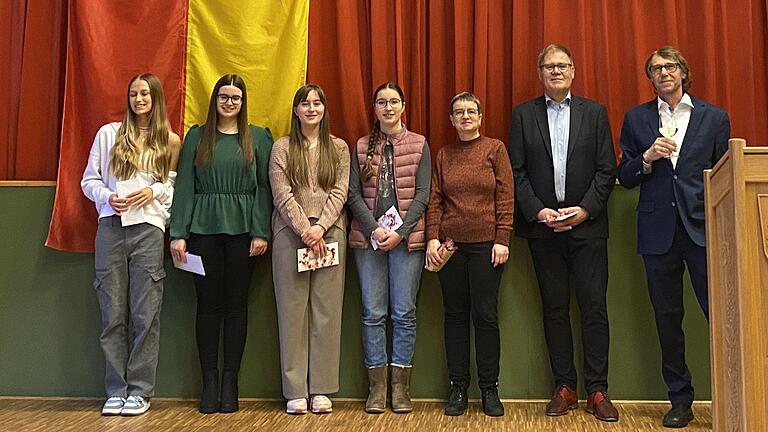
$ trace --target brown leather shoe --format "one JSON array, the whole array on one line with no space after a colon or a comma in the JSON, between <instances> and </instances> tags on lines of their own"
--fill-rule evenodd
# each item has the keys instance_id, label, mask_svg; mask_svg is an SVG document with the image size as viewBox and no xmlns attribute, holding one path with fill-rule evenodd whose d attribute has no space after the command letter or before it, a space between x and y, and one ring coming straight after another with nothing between
<instances>
[{"instance_id":1,"label":"brown leather shoe","mask_svg":"<svg viewBox=\"0 0 768 432\"><path fill-rule=\"evenodd\" d=\"M578 400L576 392L572 389L565 385L562 385L556 389L552 397L545 410L546 415L551 416L558 416L566 414L571 410L578 408Z\"/></svg>"},{"instance_id":2,"label":"brown leather shoe","mask_svg":"<svg viewBox=\"0 0 768 432\"><path fill-rule=\"evenodd\" d=\"M609 422L613 422L618 421L618 412L611 402L606 393L601 391L597 391L592 393L588 396L586 410L588 413L592 414L599 420Z\"/></svg>"}]
</instances>

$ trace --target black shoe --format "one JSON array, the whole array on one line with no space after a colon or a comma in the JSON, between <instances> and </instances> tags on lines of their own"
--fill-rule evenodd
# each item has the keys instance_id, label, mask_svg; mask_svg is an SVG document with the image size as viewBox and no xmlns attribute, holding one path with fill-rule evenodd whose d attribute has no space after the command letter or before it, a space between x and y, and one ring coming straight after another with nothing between
<instances>
[{"instance_id":1,"label":"black shoe","mask_svg":"<svg viewBox=\"0 0 768 432\"><path fill-rule=\"evenodd\" d=\"M219 411L221 413L232 413L239 410L238 399L238 371L230 371L224 370L222 374L221 401Z\"/></svg>"},{"instance_id":2,"label":"black shoe","mask_svg":"<svg viewBox=\"0 0 768 432\"><path fill-rule=\"evenodd\" d=\"M694 416L691 407L688 405L677 405L679 406L674 406L663 416L663 426L670 428L683 428L687 426L689 422L693 420Z\"/></svg>"},{"instance_id":3,"label":"black shoe","mask_svg":"<svg viewBox=\"0 0 768 432\"><path fill-rule=\"evenodd\" d=\"M481 390L482 396L482 402L483 412L487 415L496 417L504 415L504 407L499 398L498 392L498 388L494 386L495 387L489 387Z\"/></svg>"},{"instance_id":4,"label":"black shoe","mask_svg":"<svg viewBox=\"0 0 768 432\"><path fill-rule=\"evenodd\" d=\"M199 405L199 412L205 414L215 413L219 411L219 382L218 369L203 372L202 383L202 390Z\"/></svg>"},{"instance_id":5,"label":"black shoe","mask_svg":"<svg viewBox=\"0 0 768 432\"><path fill-rule=\"evenodd\" d=\"M455 382L451 381L451 391L444 410L445 415L452 416L456 416L463 415L468 406L468 397L467 392L468 386L468 382Z\"/></svg>"}]
</instances>

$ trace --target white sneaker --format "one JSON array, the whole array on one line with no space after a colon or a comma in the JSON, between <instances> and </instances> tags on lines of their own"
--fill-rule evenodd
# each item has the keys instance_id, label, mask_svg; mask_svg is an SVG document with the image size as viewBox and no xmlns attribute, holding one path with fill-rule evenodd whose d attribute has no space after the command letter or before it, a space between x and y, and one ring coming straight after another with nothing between
<instances>
[{"instance_id":1,"label":"white sneaker","mask_svg":"<svg viewBox=\"0 0 768 432\"><path fill-rule=\"evenodd\" d=\"M150 407L150 399L140 396L134 396L132 395L127 398L120 413L121 415L126 416L133 416L140 415L146 412Z\"/></svg>"},{"instance_id":2,"label":"white sneaker","mask_svg":"<svg viewBox=\"0 0 768 432\"><path fill-rule=\"evenodd\" d=\"M307 398L300 398L298 399L293 399L288 401L286 405L286 412L289 414L293 414L302 415L307 413Z\"/></svg>"},{"instance_id":3,"label":"white sneaker","mask_svg":"<svg viewBox=\"0 0 768 432\"><path fill-rule=\"evenodd\" d=\"M118 396L112 396L107 399L102 408L101 413L104 417L105 416L119 415L125 403L126 399L122 397Z\"/></svg>"},{"instance_id":4,"label":"white sneaker","mask_svg":"<svg viewBox=\"0 0 768 432\"><path fill-rule=\"evenodd\" d=\"M319 414L328 413L332 412L332 402L327 396L323 395L316 395L312 397L311 409L313 413Z\"/></svg>"}]
</instances>

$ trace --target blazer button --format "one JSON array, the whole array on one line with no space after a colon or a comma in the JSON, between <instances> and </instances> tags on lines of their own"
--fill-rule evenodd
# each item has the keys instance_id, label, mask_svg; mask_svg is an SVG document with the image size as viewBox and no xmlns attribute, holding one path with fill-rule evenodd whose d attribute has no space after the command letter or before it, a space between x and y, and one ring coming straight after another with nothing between
<instances>
[{"instance_id":1,"label":"blazer button","mask_svg":"<svg viewBox=\"0 0 768 432\"><path fill-rule=\"evenodd\" d=\"M673 179L676 180L677 179L677 175L673 175Z\"/></svg>"},{"instance_id":2,"label":"blazer button","mask_svg":"<svg viewBox=\"0 0 768 432\"><path fill-rule=\"evenodd\" d=\"M676 207L676 203L674 202L671 203L672 207Z\"/></svg>"}]
</instances>

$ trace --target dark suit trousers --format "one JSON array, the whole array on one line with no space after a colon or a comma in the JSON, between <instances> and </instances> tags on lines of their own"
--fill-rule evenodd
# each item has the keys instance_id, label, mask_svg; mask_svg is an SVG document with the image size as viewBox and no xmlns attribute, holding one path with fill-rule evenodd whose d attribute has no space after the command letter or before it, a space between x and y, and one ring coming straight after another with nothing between
<instances>
[{"instance_id":1,"label":"dark suit trousers","mask_svg":"<svg viewBox=\"0 0 768 432\"><path fill-rule=\"evenodd\" d=\"M570 301L570 289L574 289L581 314L581 326L584 357L584 380L587 394L597 391L607 391L608 354L609 348L609 329L607 317L606 298L608 275L607 248L606 239L574 239L567 232L557 234L551 239L529 239L529 245L542 298L544 330L550 357L551 366L556 386L566 385L573 389L577 388L577 375L574 365L573 342L569 311Z\"/></svg>"},{"instance_id":2,"label":"dark suit trousers","mask_svg":"<svg viewBox=\"0 0 768 432\"><path fill-rule=\"evenodd\" d=\"M685 342L682 324L684 314L683 301L683 281L684 265L687 266L695 294L704 314L708 318L707 265L705 248L697 245L690 238L678 217L674 240L669 251L662 255L643 255L646 271L650 299L653 306L662 355L662 375L669 389L668 396L673 405L690 405L694 397L694 391L691 382L691 376L685 360Z\"/></svg>"},{"instance_id":3,"label":"dark suit trousers","mask_svg":"<svg viewBox=\"0 0 768 432\"><path fill-rule=\"evenodd\" d=\"M451 381L469 382L470 334L470 316L474 325L476 359L479 388L496 387L499 373L500 343L497 310L499 285L504 266L500 265L494 268L491 262L492 241L487 243L457 243L458 249L438 273L443 293L444 315L444 336L447 361Z\"/></svg>"}]
</instances>

